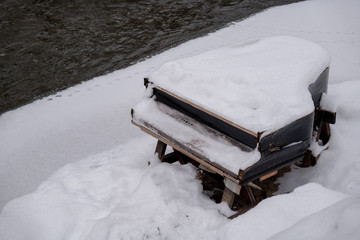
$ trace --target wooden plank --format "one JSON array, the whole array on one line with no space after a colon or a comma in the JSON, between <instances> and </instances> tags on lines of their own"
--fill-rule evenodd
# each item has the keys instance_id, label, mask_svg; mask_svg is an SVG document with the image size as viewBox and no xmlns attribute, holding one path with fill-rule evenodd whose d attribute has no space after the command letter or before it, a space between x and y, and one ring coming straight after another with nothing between
<instances>
[{"instance_id":1,"label":"wooden plank","mask_svg":"<svg viewBox=\"0 0 360 240\"><path fill-rule=\"evenodd\" d=\"M330 127L329 123L324 121L325 120L321 120L319 127L319 129L316 137L316 141L322 140L323 145L325 145L329 140L331 134L330 131Z\"/></svg>"},{"instance_id":2,"label":"wooden plank","mask_svg":"<svg viewBox=\"0 0 360 240\"><path fill-rule=\"evenodd\" d=\"M261 177L260 178L259 180L262 181L275 175L279 172L277 170Z\"/></svg>"},{"instance_id":3,"label":"wooden plank","mask_svg":"<svg viewBox=\"0 0 360 240\"><path fill-rule=\"evenodd\" d=\"M155 154L158 154L158 157L162 162L165 154L165 153L167 145L161 141L159 140L158 139L157 145L155 151L154 155Z\"/></svg>"},{"instance_id":4,"label":"wooden plank","mask_svg":"<svg viewBox=\"0 0 360 240\"><path fill-rule=\"evenodd\" d=\"M237 184L233 182L226 178L224 180L225 187L227 188L236 194L239 195L241 191L241 185L239 184Z\"/></svg>"},{"instance_id":5,"label":"wooden plank","mask_svg":"<svg viewBox=\"0 0 360 240\"><path fill-rule=\"evenodd\" d=\"M166 139L165 137L158 135L160 134L155 133L144 126L141 125L132 120L131 123L137 126L143 131L159 140L164 143L172 147L172 148L177 150L190 158L201 164L207 168L217 173L222 176L227 178L235 183L239 184L239 180L236 177L236 175L225 169L218 166L214 163L210 163L202 159L187 151L183 148Z\"/></svg>"},{"instance_id":6,"label":"wooden plank","mask_svg":"<svg viewBox=\"0 0 360 240\"><path fill-rule=\"evenodd\" d=\"M153 87L168 94L175 98L176 98L202 111L207 113L208 114L225 122L230 125L239 129L255 137L258 137L258 133L254 133L254 132L245 128L230 121L220 116L205 109L191 102L172 93L167 90L157 86L158 87Z\"/></svg>"},{"instance_id":7,"label":"wooden plank","mask_svg":"<svg viewBox=\"0 0 360 240\"><path fill-rule=\"evenodd\" d=\"M144 78L144 84L145 88L148 88L149 83L151 83L148 78Z\"/></svg>"},{"instance_id":8,"label":"wooden plank","mask_svg":"<svg viewBox=\"0 0 360 240\"><path fill-rule=\"evenodd\" d=\"M178 161L178 158L176 154L174 153L176 152L171 152L173 153L166 154L164 157L162 162L173 163Z\"/></svg>"},{"instance_id":9,"label":"wooden plank","mask_svg":"<svg viewBox=\"0 0 360 240\"><path fill-rule=\"evenodd\" d=\"M303 158L301 164L297 164L298 166L303 167L308 167L312 166L312 151L308 149L305 153Z\"/></svg>"},{"instance_id":10,"label":"wooden plank","mask_svg":"<svg viewBox=\"0 0 360 240\"><path fill-rule=\"evenodd\" d=\"M244 207L240 209L237 213L229 217L230 220L235 218L245 213L255 207L259 202L256 202L252 204Z\"/></svg>"},{"instance_id":11,"label":"wooden plank","mask_svg":"<svg viewBox=\"0 0 360 240\"><path fill-rule=\"evenodd\" d=\"M181 165L184 165L188 163L189 161L188 162L188 157L175 149L174 148L174 152L177 157L179 162L180 162Z\"/></svg>"},{"instance_id":12,"label":"wooden plank","mask_svg":"<svg viewBox=\"0 0 360 240\"><path fill-rule=\"evenodd\" d=\"M336 122L336 112L326 111L328 110L318 110L320 111L322 120L323 120L328 123L333 124L337 123Z\"/></svg>"},{"instance_id":13,"label":"wooden plank","mask_svg":"<svg viewBox=\"0 0 360 240\"><path fill-rule=\"evenodd\" d=\"M325 146L329 140L330 138L330 126L328 122L324 122L322 125L320 138Z\"/></svg>"},{"instance_id":14,"label":"wooden plank","mask_svg":"<svg viewBox=\"0 0 360 240\"><path fill-rule=\"evenodd\" d=\"M245 188L247 192L249 199L251 203L252 204L256 202L256 200L251 187L247 185L245 185Z\"/></svg>"},{"instance_id":15,"label":"wooden plank","mask_svg":"<svg viewBox=\"0 0 360 240\"><path fill-rule=\"evenodd\" d=\"M226 187L225 187L222 197L221 202L226 202L231 209L234 201L235 195L235 193L231 191L231 190Z\"/></svg>"}]
</instances>

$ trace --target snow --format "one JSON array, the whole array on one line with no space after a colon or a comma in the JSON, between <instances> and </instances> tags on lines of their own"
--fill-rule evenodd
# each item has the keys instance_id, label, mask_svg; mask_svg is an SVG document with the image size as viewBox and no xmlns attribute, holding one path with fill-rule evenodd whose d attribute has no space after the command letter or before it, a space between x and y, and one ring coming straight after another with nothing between
<instances>
[{"instance_id":1,"label":"snow","mask_svg":"<svg viewBox=\"0 0 360 240\"><path fill-rule=\"evenodd\" d=\"M196 39L123 70L84 83L0 116L0 193L2 208L0 219L0 239L137 239L141 238L162 239L218 239L247 237L251 239L293 239L305 237L312 239L356 239L360 236L359 217L360 172L358 138L360 134L360 77L360 17L358 13L360 2L355 0L312 0L280 7L275 7L202 38ZM130 124L130 108L142 99L143 92L142 79L166 62L196 55L202 52L255 38L261 38L288 34L318 43L329 52L331 57L329 90L328 95L333 101L337 114L337 122L333 127L328 150L324 151L315 167L304 169L295 169L280 179L282 194L266 199L249 212L230 221L226 217L233 213L223 204L216 204L201 193L201 186L190 166L160 164L153 155L156 141Z\"/></svg>"},{"instance_id":2,"label":"snow","mask_svg":"<svg viewBox=\"0 0 360 240\"><path fill-rule=\"evenodd\" d=\"M224 239L266 239L270 236L276 233L292 227L296 223L300 220L325 208L331 206L335 203L344 199L347 196L324 188L320 185L312 183L298 188L293 191L292 194L280 195L264 200L253 209L246 214L240 216L218 229L217 230L217 235ZM211 238L212 233L210 232L207 237ZM314 226L317 228L322 228L319 226ZM316 232L316 229L311 230Z\"/></svg>"},{"instance_id":3,"label":"snow","mask_svg":"<svg viewBox=\"0 0 360 240\"><path fill-rule=\"evenodd\" d=\"M332 240L345 239L354 240L359 239L358 228L360 225L360 218L355 216L360 216L360 196L353 196L340 201L314 214L304 218L290 228L276 234L268 240L295 239L309 239L318 240L325 239ZM313 230L314 226L316 226L321 222L321 227L314 231ZM352 219L352 222L347 220Z\"/></svg>"},{"instance_id":4,"label":"snow","mask_svg":"<svg viewBox=\"0 0 360 240\"><path fill-rule=\"evenodd\" d=\"M218 223L224 223L228 221L222 214L228 214L232 213L225 204L218 206L203 194L201 184L196 178L195 170L189 166L160 164L156 157L148 154L153 151L153 144L149 137L140 137L128 142L114 149L65 166L62 170L55 173L32 194L9 202L3 210L0 220L0 233L0 239L85 239L141 239L145 236L152 238L158 238L164 235L172 238L195 234L214 228ZM197 225L198 229L194 232L191 225ZM14 231L5 231L5 229L14 229ZM152 165L147 166L150 160Z\"/></svg>"},{"instance_id":5,"label":"snow","mask_svg":"<svg viewBox=\"0 0 360 240\"><path fill-rule=\"evenodd\" d=\"M317 44L302 39L286 36L277 36L267 38L241 42L205 52L195 56L185 58L167 63L149 75L149 81L155 85L165 89L197 105L255 133L262 132L272 132L314 111L314 106L308 88L329 65L330 59L327 52Z\"/></svg>"},{"instance_id":6,"label":"snow","mask_svg":"<svg viewBox=\"0 0 360 240\"><path fill-rule=\"evenodd\" d=\"M152 128L147 127L150 131L158 133L159 131L165 133L171 138L176 140L197 153L199 153L210 161L218 164L230 171L236 176L240 169L245 169L253 165L260 159L261 155L259 151L243 147L235 146L233 142L225 138L224 135L215 134L213 131L209 131L202 125L181 113L170 108L163 104L157 102L152 99L146 98L134 107L133 118L134 122L143 127L150 124Z\"/></svg>"}]
</instances>

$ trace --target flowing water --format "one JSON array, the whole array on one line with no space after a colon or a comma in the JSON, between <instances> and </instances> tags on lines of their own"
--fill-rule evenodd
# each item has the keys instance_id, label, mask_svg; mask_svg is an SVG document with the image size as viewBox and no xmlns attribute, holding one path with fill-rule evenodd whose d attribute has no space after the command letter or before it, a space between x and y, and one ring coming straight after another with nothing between
<instances>
[{"instance_id":1,"label":"flowing water","mask_svg":"<svg viewBox=\"0 0 360 240\"><path fill-rule=\"evenodd\" d=\"M126 67L140 60L189 40L203 35L220 28L233 21L239 20L269 7L299 1L299 0L186 0L179 1L169 0L129 0L125 1L105 0L100 1L64 0L0 0L0 114L62 89L103 74Z\"/></svg>"}]
</instances>

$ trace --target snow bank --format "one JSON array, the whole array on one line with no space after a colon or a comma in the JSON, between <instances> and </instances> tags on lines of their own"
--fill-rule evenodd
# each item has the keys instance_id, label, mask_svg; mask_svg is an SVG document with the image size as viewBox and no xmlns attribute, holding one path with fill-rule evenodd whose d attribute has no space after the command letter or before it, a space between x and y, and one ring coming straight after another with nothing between
<instances>
[{"instance_id":1,"label":"snow bank","mask_svg":"<svg viewBox=\"0 0 360 240\"><path fill-rule=\"evenodd\" d=\"M258 206L247 213L231 221L225 218L233 213L225 203L217 204L203 194L201 184L196 178L195 169L189 165L184 166L177 164L161 164L156 157L147 154L153 150L153 143L146 137L135 139L112 150L65 166L40 185L37 192L9 202L3 209L0 219L0 239L23 240L27 239L48 240L65 239L69 240L92 239L97 240L110 239L236 239L243 237L250 239L262 239L293 225L302 218L321 210L345 198L346 195L326 189L317 184L311 184L298 188L291 194L280 195L263 201Z\"/></svg>"},{"instance_id":2,"label":"snow bank","mask_svg":"<svg viewBox=\"0 0 360 240\"><path fill-rule=\"evenodd\" d=\"M149 81L189 101L255 133L267 131L272 132L314 111L314 106L308 88L329 65L330 60L327 52L318 45L309 41L287 36L278 36L269 38L238 43L165 64L159 69L149 75Z\"/></svg>"},{"instance_id":3,"label":"snow bank","mask_svg":"<svg viewBox=\"0 0 360 240\"><path fill-rule=\"evenodd\" d=\"M316 184L309 184L298 188L290 194L280 195L261 201L256 207L245 214L240 216L216 230L205 235L204 239L245 239L249 240L262 239L266 239L270 236L280 231L287 229L302 219L323 209L332 205L346 197L346 195L326 189L320 185ZM347 220L351 220L355 216L348 216ZM311 231L316 231L316 227Z\"/></svg>"},{"instance_id":4,"label":"snow bank","mask_svg":"<svg viewBox=\"0 0 360 240\"><path fill-rule=\"evenodd\" d=\"M141 98L143 92L141 76L146 74L147 68L146 66L138 76L139 68L131 67L116 73L110 74L76 86L15 110L6 113L0 116L0 208L9 200L34 191L42 181L49 177L52 173L67 163L76 161L112 148L134 137L141 135L139 131L134 130L130 125L130 110L133 104Z\"/></svg>"},{"instance_id":5,"label":"snow bank","mask_svg":"<svg viewBox=\"0 0 360 240\"><path fill-rule=\"evenodd\" d=\"M225 204L218 205L202 194L202 185L196 178L195 169L190 166L182 166L178 164L161 164L156 157L150 154L153 150L153 142L146 137L135 139L112 150L66 166L54 174L38 188L36 192L10 202L3 209L0 219L0 239L24 239L48 240L65 239L69 240L92 239L136 239L169 237L175 239L184 238L200 234L228 221L225 215L232 213Z\"/></svg>"},{"instance_id":6,"label":"snow bank","mask_svg":"<svg viewBox=\"0 0 360 240\"><path fill-rule=\"evenodd\" d=\"M360 224L360 218L355 216L360 216L360 196L354 196L340 201L321 211L304 218L296 224L290 228L274 235L269 240L282 240L289 239L298 240L304 239L321 240L325 239L330 240L336 240L340 239L355 240L359 239L360 232L359 228Z\"/></svg>"}]
</instances>

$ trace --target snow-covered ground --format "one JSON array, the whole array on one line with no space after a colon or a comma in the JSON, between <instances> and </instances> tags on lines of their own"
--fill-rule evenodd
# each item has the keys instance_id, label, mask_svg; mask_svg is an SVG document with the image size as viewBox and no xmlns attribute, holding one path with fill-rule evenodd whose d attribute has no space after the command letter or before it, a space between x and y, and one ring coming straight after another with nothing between
<instances>
[{"instance_id":1,"label":"snow-covered ground","mask_svg":"<svg viewBox=\"0 0 360 240\"><path fill-rule=\"evenodd\" d=\"M358 140L360 133L360 14L360 2L356 0L313 0L286 6L276 7L204 37L189 42L125 69L92 80L0 116L0 200L3 207L0 217L0 239L179 239L358 239L360 234L360 151ZM156 141L130 124L130 108L141 100L144 91L142 78L168 61L190 56L215 48L250 39L278 35L291 35L316 42L328 50L331 56L329 93L337 114L337 122L333 129L328 151L324 152L315 167L304 169L295 169L281 179L281 192L286 193L264 200L255 208L231 221L226 218L231 212L225 204L216 204L201 193L201 184L195 177L195 170L189 166L160 164L152 154ZM32 193L8 202L9 200L31 192Z\"/></svg>"}]
</instances>

